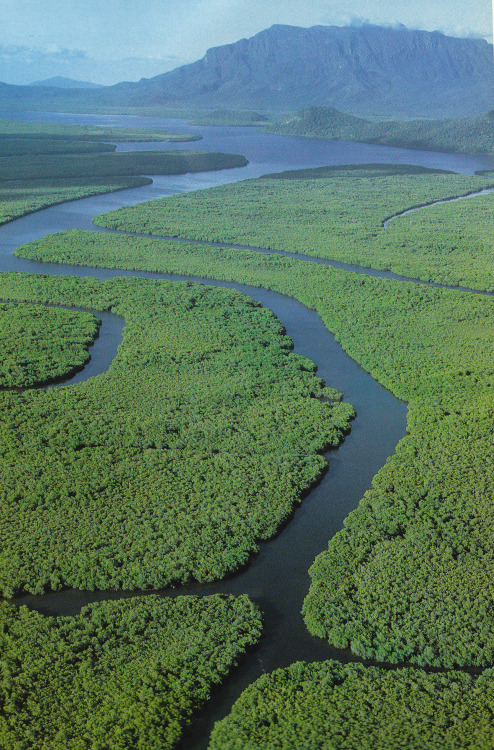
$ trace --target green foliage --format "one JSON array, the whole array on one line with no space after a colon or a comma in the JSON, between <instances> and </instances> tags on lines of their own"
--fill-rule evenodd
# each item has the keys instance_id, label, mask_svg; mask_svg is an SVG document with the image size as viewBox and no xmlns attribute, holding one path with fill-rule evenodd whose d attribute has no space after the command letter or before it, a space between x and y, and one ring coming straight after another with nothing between
<instances>
[{"instance_id":1,"label":"green foliage","mask_svg":"<svg viewBox=\"0 0 494 750\"><path fill-rule=\"evenodd\" d=\"M94 141L129 142L136 141L140 142L151 141L193 141L200 140L201 136L190 133L170 133L160 129L145 129L121 127L103 127L92 125L81 125L39 122L28 122L0 118L0 142L12 138L31 138L42 140L60 139L66 141Z\"/></svg>"},{"instance_id":2,"label":"green foliage","mask_svg":"<svg viewBox=\"0 0 494 750\"><path fill-rule=\"evenodd\" d=\"M241 156L183 151L113 153L115 145L99 142L110 138L115 141L149 140L153 141L174 140L196 140L199 136L167 133L160 131L119 128L100 128L93 126L77 126L13 121L0 119L0 224L52 205L80 198L150 184L150 178L138 176L144 173L171 174L243 166L248 162Z\"/></svg>"},{"instance_id":3,"label":"green foliage","mask_svg":"<svg viewBox=\"0 0 494 750\"><path fill-rule=\"evenodd\" d=\"M150 596L110 602L101 602L85 607L77 617L45 617L24 607L16 608L6 603L0 604L0 639L2 658L2 672L0 680L0 747L4 750L27 748L31 750L118 750L141 748L163 750L176 746L194 711L208 699L214 686L222 680L246 650L258 640L261 630L261 615L247 597L181 597L170 599Z\"/></svg>"},{"instance_id":4,"label":"green foliage","mask_svg":"<svg viewBox=\"0 0 494 750\"><path fill-rule=\"evenodd\" d=\"M300 111L286 120L271 125L269 129L282 134L336 140L356 141L414 149L487 154L494 154L494 110L483 115L459 119L435 120L420 119L407 121L395 121L391 120L375 122L343 113L333 108L312 106Z\"/></svg>"},{"instance_id":5,"label":"green foliage","mask_svg":"<svg viewBox=\"0 0 494 750\"><path fill-rule=\"evenodd\" d=\"M38 157L28 156L20 156L14 160L6 157L0 159L0 180L66 179L71 177L86 178L101 178L148 174L182 174L188 172L207 171L245 166L248 162L244 157L226 154L179 150L162 151L120 152L119 153L42 155Z\"/></svg>"},{"instance_id":6,"label":"green foliage","mask_svg":"<svg viewBox=\"0 0 494 750\"><path fill-rule=\"evenodd\" d=\"M313 664L298 663L263 676L246 689L227 717L215 725L208 750L292 750L297 747L307 750L422 750L427 747L436 750L489 750L494 744L494 730L492 719L494 708L494 673L489 669L476 678L458 671L445 674L428 674L415 668L389 671L361 665L327 661Z\"/></svg>"},{"instance_id":7,"label":"green foliage","mask_svg":"<svg viewBox=\"0 0 494 750\"><path fill-rule=\"evenodd\" d=\"M116 146L109 144L101 143L70 141L42 138L0 138L0 157L11 157L27 155L36 156L44 154L65 154L88 153L98 153L115 151Z\"/></svg>"},{"instance_id":8,"label":"green foliage","mask_svg":"<svg viewBox=\"0 0 494 750\"><path fill-rule=\"evenodd\" d=\"M0 181L0 224L6 223L26 214L34 212L50 206L77 199L150 184L153 180L143 177L114 177L101 179L77 178L58 179L55 181L51 179L4 182Z\"/></svg>"},{"instance_id":9,"label":"green foliage","mask_svg":"<svg viewBox=\"0 0 494 750\"><path fill-rule=\"evenodd\" d=\"M96 219L98 224L119 230L240 244L299 253L392 271L415 278L493 289L492 256L492 238L493 224L491 207L494 195L479 196L457 206L445 204L397 218L383 231L382 224L385 219L411 207L479 190L492 184L492 178L454 174L401 165L360 165L356 167L335 167L287 173L145 203L102 215Z\"/></svg>"},{"instance_id":10,"label":"green foliage","mask_svg":"<svg viewBox=\"0 0 494 750\"><path fill-rule=\"evenodd\" d=\"M124 340L109 372L69 388L1 394L1 480L3 495L1 526L5 531L0 561L1 589L8 595L18 589L39 593L46 587L57 589L64 585L87 589L160 587L189 580L212 581L240 568L257 548L257 540L270 538L290 515L295 504L327 468L321 451L340 442L354 412L348 405L334 402L335 391L324 388L311 361L290 352L291 344L274 315L237 292L184 283L154 282L141 279L116 279L103 283L86 279L7 274L0 277L1 298L26 299L111 309L127 318Z\"/></svg>"},{"instance_id":11,"label":"green foliage","mask_svg":"<svg viewBox=\"0 0 494 750\"><path fill-rule=\"evenodd\" d=\"M230 279L278 290L317 310L351 356L398 397L409 402L408 434L394 456L376 476L373 487L312 569L313 584L303 609L310 631L366 657L397 662L408 660L421 665L489 665L494 659L493 529L494 525L492 456L493 452L494 374L491 364L494 360L494 301L488 297L369 277L270 254L173 242L78 234L69 235L65 250L63 234L37 244L33 256L79 262L186 273ZM192 212L196 203L204 214L210 196L210 216L220 213L217 232L244 185L221 190L227 210L222 214L217 189L191 197L190 201L169 200L175 217L176 205L181 205L180 221L166 226L173 232L190 231L199 212ZM269 184L269 203L281 206L292 185L305 182L291 179L245 183L250 197L258 190L266 202L266 217L260 212L250 224L253 244L268 231L275 245L283 235L284 226L269 223L271 216L264 186ZM341 171L331 184L346 180L348 192L375 184L365 203L356 202L347 240L363 231L366 217L377 229L383 217L372 203L385 180L369 175L358 184L354 171L345 175ZM388 176L388 203L405 208L415 187L429 181L430 196L437 195L436 179L447 193L449 175ZM243 201L232 227L247 226L247 201ZM463 211L481 198L455 204L460 224ZM314 213L316 228L324 225L322 204ZM149 225L139 225L137 207L132 228L147 230ZM286 249L301 250L295 242ZM293 219L287 213L285 223L290 225ZM296 236L294 219L291 237Z\"/></svg>"},{"instance_id":12,"label":"green foliage","mask_svg":"<svg viewBox=\"0 0 494 750\"><path fill-rule=\"evenodd\" d=\"M261 176L260 179L305 180L337 178L342 173L355 176L361 179L369 179L379 177L390 177L404 175L429 175L444 174L458 176L456 173L448 170L425 167L420 165L402 164L393 164L368 163L364 164L334 165L294 170L289 170L278 173L271 173Z\"/></svg>"},{"instance_id":13,"label":"green foliage","mask_svg":"<svg viewBox=\"0 0 494 750\"><path fill-rule=\"evenodd\" d=\"M93 342L98 330L99 321L91 314L60 309L52 309L20 303L0 304L0 388L11 387L22 387L36 385L69 375L82 368L89 358L88 345Z\"/></svg>"}]
</instances>

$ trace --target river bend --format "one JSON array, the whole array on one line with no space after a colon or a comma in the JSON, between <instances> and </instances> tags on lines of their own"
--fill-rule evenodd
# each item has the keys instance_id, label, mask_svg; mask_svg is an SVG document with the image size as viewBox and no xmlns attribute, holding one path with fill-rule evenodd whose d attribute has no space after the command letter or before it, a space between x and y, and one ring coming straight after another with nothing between
<instances>
[{"instance_id":1,"label":"river bend","mask_svg":"<svg viewBox=\"0 0 494 750\"><path fill-rule=\"evenodd\" d=\"M279 317L293 341L295 350L316 362L319 374L328 385L339 389L358 412L350 434L338 449L328 453L330 468L319 484L304 500L290 521L272 541L262 543L259 552L244 570L227 580L205 585L192 585L160 593L164 595L226 593L246 593L259 604L264 614L264 634L260 644L217 692L184 740L184 748L206 748L213 722L225 716L244 688L263 673L299 660L313 661L331 658L347 661L355 658L348 652L335 651L324 641L312 637L305 628L300 612L309 584L308 570L317 554L327 548L328 540L342 527L343 521L369 487L374 475L393 452L406 431L406 406L378 384L341 349L315 312L307 309L296 300L267 290L227 282L181 276L42 263L12 257L13 250L20 245L51 233L73 228L96 229L90 220L97 214L125 205L275 171L336 163L388 162L399 163L408 162L467 172L494 167L492 160L460 155L437 154L355 144L339 144L331 157L331 143L260 134L250 129L195 128L208 136L197 147L245 154L251 160L249 167L226 172L153 178L153 185L80 200L52 207L24 217L0 227L0 271L21 271L33 273L87 275L102 279L118 276L138 276L146 278L189 279L217 286L233 287L249 295L271 309ZM86 592L70 590L48 593L40 597L22 596L14 600L48 614L76 614L86 602L132 595L140 592ZM106 346L106 361L93 355L90 367L78 374L79 380L107 369L122 333L117 324L110 336L113 348ZM141 118L130 117L106 124L123 124L142 127ZM169 123L144 118L148 127L171 127ZM100 125L101 116L87 116L82 121ZM368 273L368 269L332 263L338 267ZM305 255L286 254L309 262L315 260ZM44 120L56 122L57 115L49 113ZM388 278L403 278L381 272L373 272Z\"/></svg>"}]
</instances>

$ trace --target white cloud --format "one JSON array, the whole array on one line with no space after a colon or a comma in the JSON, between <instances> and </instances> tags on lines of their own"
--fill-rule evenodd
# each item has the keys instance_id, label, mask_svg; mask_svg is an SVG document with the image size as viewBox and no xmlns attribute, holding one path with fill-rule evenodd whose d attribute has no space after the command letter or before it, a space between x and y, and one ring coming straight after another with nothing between
<instances>
[{"instance_id":1,"label":"white cloud","mask_svg":"<svg viewBox=\"0 0 494 750\"><path fill-rule=\"evenodd\" d=\"M161 57L143 56L136 56L113 60L103 60L91 57L82 50L64 48L57 45L50 45L44 49L33 48L17 45L0 45L0 81L20 85L57 76L66 77L110 85L125 80L138 80L155 76L179 66L189 61L174 55L165 55Z\"/></svg>"},{"instance_id":2,"label":"white cloud","mask_svg":"<svg viewBox=\"0 0 494 750\"><path fill-rule=\"evenodd\" d=\"M316 24L337 25L360 25L368 23L392 26L402 23L410 28L439 29L448 34L491 37L491 13L489 0L437 0L427 4L421 0L313 0L309 3L298 0L206 0L180 0L174 3L163 0L47 0L0 0L2 11L0 40L0 81L24 83L57 75L106 83L150 77L201 58L209 47L235 42L244 37L249 37L276 23L309 27Z\"/></svg>"}]
</instances>

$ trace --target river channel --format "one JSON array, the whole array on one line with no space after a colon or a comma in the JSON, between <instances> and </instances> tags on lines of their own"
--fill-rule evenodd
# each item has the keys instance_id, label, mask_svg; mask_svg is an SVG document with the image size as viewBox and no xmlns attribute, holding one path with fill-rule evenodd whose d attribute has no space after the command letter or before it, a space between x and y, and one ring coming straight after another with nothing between
<instances>
[{"instance_id":1,"label":"river channel","mask_svg":"<svg viewBox=\"0 0 494 750\"><path fill-rule=\"evenodd\" d=\"M308 570L317 554L327 548L328 540L342 527L344 518L355 508L377 472L406 432L406 407L372 379L341 349L315 312L308 310L295 300L273 292L244 285L187 277L207 284L237 288L271 309L281 320L297 351L315 361L319 374L329 386L339 389L358 412L350 433L339 448L328 453L330 468L316 488L307 496L290 521L272 541L261 544L259 552L242 572L228 580L206 585L194 585L159 592L166 596L183 594L246 593L260 606L264 616L264 634L260 643L218 691L185 738L183 746L192 749L206 748L213 723L226 715L244 688L260 675L299 660L313 661L332 658L348 661L355 658L348 652L335 651L325 642L310 636L299 613L309 586ZM270 172L343 163L410 163L467 173L494 167L493 159L455 154L415 151L362 144L323 142L265 134L250 128L190 128L181 122L153 118L117 117L6 112L0 110L0 116L134 127L162 127L169 130L191 130L204 136L204 140L183 145L188 147L244 154L249 160L248 167L220 172L153 178L153 185L67 203L34 213L0 227L0 270L90 276L102 279L118 276L136 276L177 280L185 277L41 263L11 257L15 247L53 232L74 228L94 229L91 218L99 213L145 200L230 182ZM77 613L84 604L94 601L135 595L140 592L87 592L70 590L37 596L20 596L14 600L47 614L67 615ZM107 370L121 339L121 322L115 317L115 324L105 320L105 353L101 358L93 349L89 375ZM120 150L136 148L136 144L120 144ZM139 148L156 149L156 144L138 144ZM89 377L87 367L76 379Z\"/></svg>"}]
</instances>

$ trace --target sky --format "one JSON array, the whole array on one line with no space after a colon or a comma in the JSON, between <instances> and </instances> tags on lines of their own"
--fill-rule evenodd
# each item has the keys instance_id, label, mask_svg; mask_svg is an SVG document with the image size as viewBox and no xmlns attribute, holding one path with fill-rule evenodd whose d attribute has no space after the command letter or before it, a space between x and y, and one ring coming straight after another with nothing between
<instances>
[{"instance_id":1,"label":"sky","mask_svg":"<svg viewBox=\"0 0 494 750\"><path fill-rule=\"evenodd\" d=\"M492 0L100 0L0 0L0 82L24 84L54 76L62 76L105 84L154 76L203 57L208 48L234 42L245 37L249 37L274 24L286 24L307 27L320 24L341 26L368 23L391 26L399 24L429 31L438 30L450 35L482 37L492 41Z\"/></svg>"}]
</instances>

